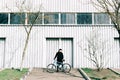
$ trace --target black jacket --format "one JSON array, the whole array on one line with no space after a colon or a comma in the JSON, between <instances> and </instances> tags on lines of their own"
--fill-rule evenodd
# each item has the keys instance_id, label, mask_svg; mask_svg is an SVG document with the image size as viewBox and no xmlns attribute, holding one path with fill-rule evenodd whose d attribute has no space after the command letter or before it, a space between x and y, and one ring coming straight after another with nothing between
<instances>
[{"instance_id":1,"label":"black jacket","mask_svg":"<svg viewBox=\"0 0 120 80\"><path fill-rule=\"evenodd\" d=\"M54 58L55 59L56 57L58 62L63 62L63 59L64 57L62 52L57 52Z\"/></svg>"}]
</instances>

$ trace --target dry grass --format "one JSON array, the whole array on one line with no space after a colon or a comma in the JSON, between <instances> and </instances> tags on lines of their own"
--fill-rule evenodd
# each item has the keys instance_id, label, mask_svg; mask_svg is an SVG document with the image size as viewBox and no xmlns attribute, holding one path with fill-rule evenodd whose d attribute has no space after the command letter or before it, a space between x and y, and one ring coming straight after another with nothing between
<instances>
[{"instance_id":1,"label":"dry grass","mask_svg":"<svg viewBox=\"0 0 120 80\"><path fill-rule=\"evenodd\" d=\"M120 80L120 75L117 74L108 69L103 69L102 71L98 72L97 70L93 69L86 68L82 68L92 80Z\"/></svg>"},{"instance_id":2,"label":"dry grass","mask_svg":"<svg viewBox=\"0 0 120 80\"><path fill-rule=\"evenodd\" d=\"M28 72L28 69L23 69L23 71L19 71L16 69L6 69L0 72L0 80L20 80L21 77L24 77L22 76Z\"/></svg>"}]
</instances>

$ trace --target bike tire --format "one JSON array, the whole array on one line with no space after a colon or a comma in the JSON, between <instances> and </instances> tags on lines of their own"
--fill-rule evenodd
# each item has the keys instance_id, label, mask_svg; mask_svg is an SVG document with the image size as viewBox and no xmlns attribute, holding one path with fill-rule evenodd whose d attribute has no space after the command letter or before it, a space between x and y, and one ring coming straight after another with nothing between
<instances>
[{"instance_id":1,"label":"bike tire","mask_svg":"<svg viewBox=\"0 0 120 80\"><path fill-rule=\"evenodd\" d=\"M52 73L54 73L56 70L56 66L53 64L49 64L47 67L47 72Z\"/></svg>"},{"instance_id":2,"label":"bike tire","mask_svg":"<svg viewBox=\"0 0 120 80\"><path fill-rule=\"evenodd\" d=\"M64 71L65 73L69 73L71 70L71 65L67 63L64 63L63 65Z\"/></svg>"}]
</instances>

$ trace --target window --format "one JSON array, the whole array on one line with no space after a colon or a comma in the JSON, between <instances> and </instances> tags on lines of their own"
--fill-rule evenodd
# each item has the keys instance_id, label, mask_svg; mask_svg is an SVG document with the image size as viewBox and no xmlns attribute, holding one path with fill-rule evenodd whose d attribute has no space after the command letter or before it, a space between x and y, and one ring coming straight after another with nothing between
<instances>
[{"instance_id":1,"label":"window","mask_svg":"<svg viewBox=\"0 0 120 80\"><path fill-rule=\"evenodd\" d=\"M92 13L78 13L77 16L77 24L92 24Z\"/></svg>"},{"instance_id":2,"label":"window","mask_svg":"<svg viewBox=\"0 0 120 80\"><path fill-rule=\"evenodd\" d=\"M6 13L0 13L0 24L8 24L8 14Z\"/></svg>"},{"instance_id":3,"label":"window","mask_svg":"<svg viewBox=\"0 0 120 80\"><path fill-rule=\"evenodd\" d=\"M94 16L94 24L110 24L110 20L108 15L104 13L95 13Z\"/></svg>"},{"instance_id":4,"label":"window","mask_svg":"<svg viewBox=\"0 0 120 80\"><path fill-rule=\"evenodd\" d=\"M44 24L58 24L59 22L59 17L58 13L45 13L44 16Z\"/></svg>"},{"instance_id":5,"label":"window","mask_svg":"<svg viewBox=\"0 0 120 80\"><path fill-rule=\"evenodd\" d=\"M61 24L75 24L75 14L72 14L68 13L70 14L66 13L62 13L61 16Z\"/></svg>"},{"instance_id":6,"label":"window","mask_svg":"<svg viewBox=\"0 0 120 80\"><path fill-rule=\"evenodd\" d=\"M27 13L28 19L28 24L42 24L42 14L40 13L29 13L28 15Z\"/></svg>"},{"instance_id":7,"label":"window","mask_svg":"<svg viewBox=\"0 0 120 80\"><path fill-rule=\"evenodd\" d=\"M10 24L24 24L25 22L25 13L11 13L10 16Z\"/></svg>"},{"instance_id":8,"label":"window","mask_svg":"<svg viewBox=\"0 0 120 80\"><path fill-rule=\"evenodd\" d=\"M13 24L62 24L60 25L65 24L113 24L109 17L110 16L105 13L76 13L78 14L74 13L42 13L32 12L30 13L0 13L0 24L10 24L8 23Z\"/></svg>"}]
</instances>

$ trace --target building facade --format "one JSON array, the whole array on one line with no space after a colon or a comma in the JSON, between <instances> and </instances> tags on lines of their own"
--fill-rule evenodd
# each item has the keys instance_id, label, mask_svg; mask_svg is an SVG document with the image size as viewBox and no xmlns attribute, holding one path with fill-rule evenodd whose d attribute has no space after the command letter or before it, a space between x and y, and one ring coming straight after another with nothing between
<instances>
[{"instance_id":1,"label":"building facade","mask_svg":"<svg viewBox=\"0 0 120 80\"><path fill-rule=\"evenodd\" d=\"M55 55L59 48L63 48L64 57L67 63L71 64L71 66L75 68L84 67L94 67L93 63L85 56L88 56L87 52L83 51L87 47L86 43L88 43L86 39L95 33L95 32L99 33L98 37L100 36L101 41L106 41L105 54L106 57L102 60L104 60L106 65L105 67L109 67L120 68L120 62L119 45L118 36L119 36L117 32L113 27L113 25L108 15L103 12L102 13L94 8L93 4L90 3L90 0L27 0L24 2L20 0L13 0L11 1L7 0L3 0L0 4L1 5L0 14L0 53L0 66L1 68L8 67L19 67L22 57L22 52L23 50L26 37L26 34L24 26L26 26L30 25L35 14L39 11L40 11L40 18L33 26L28 46L26 53L24 62L23 66L26 67L46 67L49 63L53 62L53 59ZM22 15L22 19L21 21L21 17Z\"/></svg>"}]
</instances>

